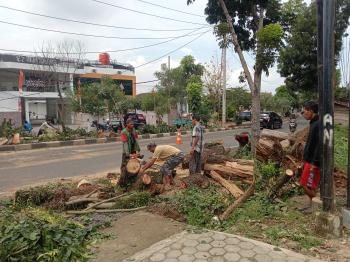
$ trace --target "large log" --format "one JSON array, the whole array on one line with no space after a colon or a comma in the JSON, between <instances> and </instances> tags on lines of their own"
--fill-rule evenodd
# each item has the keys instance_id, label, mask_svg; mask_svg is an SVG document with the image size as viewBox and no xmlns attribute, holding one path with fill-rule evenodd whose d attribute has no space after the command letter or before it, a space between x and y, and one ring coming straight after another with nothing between
<instances>
[{"instance_id":1,"label":"large log","mask_svg":"<svg viewBox=\"0 0 350 262\"><path fill-rule=\"evenodd\" d=\"M264 138L259 140L256 147L256 156L259 161L264 162L265 162L269 160L273 160L279 162L283 160L284 154L283 148L278 139L272 140Z\"/></svg>"},{"instance_id":2,"label":"large log","mask_svg":"<svg viewBox=\"0 0 350 262\"><path fill-rule=\"evenodd\" d=\"M251 178L253 175L253 168L250 166L236 165L235 167L219 165L217 164L207 164L204 166L204 170L207 171L216 171L220 173L222 175L230 177L235 177L233 176L244 178Z\"/></svg>"},{"instance_id":3,"label":"large log","mask_svg":"<svg viewBox=\"0 0 350 262\"><path fill-rule=\"evenodd\" d=\"M239 187L234 184L229 182L220 176L221 175L214 171L211 171L209 174L212 178L228 190L236 199L240 197L244 193Z\"/></svg>"},{"instance_id":4,"label":"large log","mask_svg":"<svg viewBox=\"0 0 350 262\"><path fill-rule=\"evenodd\" d=\"M289 134L287 133L273 130L263 129L261 132L261 137L264 138L272 139L276 139L280 141L282 141L290 138Z\"/></svg>"}]
</instances>

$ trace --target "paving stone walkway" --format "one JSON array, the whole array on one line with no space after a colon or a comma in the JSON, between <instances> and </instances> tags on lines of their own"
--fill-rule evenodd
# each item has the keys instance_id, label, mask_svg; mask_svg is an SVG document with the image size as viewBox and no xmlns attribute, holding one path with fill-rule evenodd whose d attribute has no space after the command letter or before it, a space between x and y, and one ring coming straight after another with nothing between
<instances>
[{"instance_id":1,"label":"paving stone walkway","mask_svg":"<svg viewBox=\"0 0 350 262\"><path fill-rule=\"evenodd\" d=\"M200 262L204 261L215 262L227 261L267 262L283 261L290 262L315 262L320 260L302 255L289 250L283 249L261 242L226 233L210 231L198 233L193 233L184 231L157 243L127 259L124 262L134 261L151 262L161 261L166 262Z\"/></svg>"}]
</instances>

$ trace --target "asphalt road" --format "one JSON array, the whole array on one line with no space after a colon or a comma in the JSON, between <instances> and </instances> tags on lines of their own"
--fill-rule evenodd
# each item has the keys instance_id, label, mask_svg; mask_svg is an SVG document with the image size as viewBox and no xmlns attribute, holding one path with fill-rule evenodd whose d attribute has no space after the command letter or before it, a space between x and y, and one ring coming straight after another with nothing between
<instances>
[{"instance_id":1,"label":"asphalt road","mask_svg":"<svg viewBox=\"0 0 350 262\"><path fill-rule=\"evenodd\" d=\"M116 143L88 145L32 150L28 151L8 152L4 152L0 153L0 194L10 191L15 188L28 185L52 180L52 179L104 174L118 170L121 162L121 142ZM232 147L238 145L234 138L234 135L247 130L241 129L235 129L237 130L223 131L212 133L205 133L205 142L222 139L225 147ZM141 149L146 159L150 157L150 153L146 151L146 146L149 142L154 141L158 144L166 144L175 145L176 137L164 137L162 138L142 140L140 142ZM190 150L190 136L185 134L182 138L183 144L177 147L186 153ZM306 121L298 121L298 130L306 125ZM285 123L282 131L288 132L288 123Z\"/></svg>"}]
</instances>

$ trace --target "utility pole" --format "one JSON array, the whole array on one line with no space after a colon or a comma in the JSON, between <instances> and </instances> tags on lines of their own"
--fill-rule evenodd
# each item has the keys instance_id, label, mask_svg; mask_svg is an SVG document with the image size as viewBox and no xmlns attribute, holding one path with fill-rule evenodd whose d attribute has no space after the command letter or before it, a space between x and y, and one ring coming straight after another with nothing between
<instances>
[{"instance_id":1,"label":"utility pole","mask_svg":"<svg viewBox=\"0 0 350 262\"><path fill-rule=\"evenodd\" d=\"M323 0L317 0L317 54L318 88L318 100L319 112L319 116L323 116L323 81L323 76L322 78L323 72ZM320 189L321 199L323 198L324 194L324 177L322 174L321 178ZM319 135L320 141L323 141L323 125L321 120L319 123ZM323 153L322 147L320 147L320 155L323 156L322 151ZM322 165L323 157L320 157L320 162L322 167Z\"/></svg>"},{"instance_id":2,"label":"utility pole","mask_svg":"<svg viewBox=\"0 0 350 262\"><path fill-rule=\"evenodd\" d=\"M348 159L347 176L347 208L350 208L350 126L348 128ZM349 84L348 82L347 87L349 94L349 100L348 104L349 110L348 115L349 113L348 125L350 125L350 83Z\"/></svg>"},{"instance_id":3,"label":"utility pole","mask_svg":"<svg viewBox=\"0 0 350 262\"><path fill-rule=\"evenodd\" d=\"M226 53L227 45L226 47L227 41L227 37L225 33L224 38L224 45L222 49L222 69L223 73L222 86L222 125L224 128L226 121L226 66Z\"/></svg>"},{"instance_id":4,"label":"utility pole","mask_svg":"<svg viewBox=\"0 0 350 262\"><path fill-rule=\"evenodd\" d=\"M322 83L323 87L322 108L321 116L323 136L322 145L322 157L323 159L321 169L324 181L323 211L332 212L335 210L333 171L334 167L334 96L333 92L334 78L334 30L335 8L335 0L327 0L323 2L323 68Z\"/></svg>"}]
</instances>

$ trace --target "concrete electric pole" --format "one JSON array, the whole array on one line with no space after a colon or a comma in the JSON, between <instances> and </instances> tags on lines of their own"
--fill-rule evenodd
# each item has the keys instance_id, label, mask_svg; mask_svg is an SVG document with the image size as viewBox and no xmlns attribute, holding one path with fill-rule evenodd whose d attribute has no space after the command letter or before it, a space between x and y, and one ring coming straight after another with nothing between
<instances>
[{"instance_id":1,"label":"concrete electric pole","mask_svg":"<svg viewBox=\"0 0 350 262\"><path fill-rule=\"evenodd\" d=\"M224 127L226 123L226 66L226 53L227 45L226 47L227 37L225 34L224 39L224 46L222 49L222 70L223 74L222 85L222 126Z\"/></svg>"}]
</instances>

